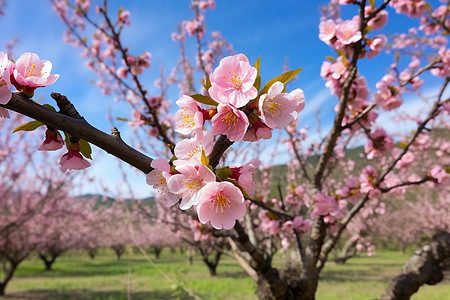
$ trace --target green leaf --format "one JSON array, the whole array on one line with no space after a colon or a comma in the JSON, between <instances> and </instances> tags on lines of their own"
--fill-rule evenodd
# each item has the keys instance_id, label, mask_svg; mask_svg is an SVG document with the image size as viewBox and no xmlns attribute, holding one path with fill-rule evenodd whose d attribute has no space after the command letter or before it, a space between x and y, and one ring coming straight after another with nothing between
<instances>
[{"instance_id":1,"label":"green leaf","mask_svg":"<svg viewBox=\"0 0 450 300\"><path fill-rule=\"evenodd\" d=\"M210 97L199 94L195 94L190 96L195 100L200 103L206 104L207 105L218 106L219 103L218 103Z\"/></svg>"},{"instance_id":2,"label":"green leaf","mask_svg":"<svg viewBox=\"0 0 450 300\"><path fill-rule=\"evenodd\" d=\"M264 88L261 90L260 94L262 94L266 93L273 84L274 83L278 81L282 82L284 85L291 80L298 74L300 73L300 71L304 68L299 68L301 69L292 70L284 73L274 78L265 84Z\"/></svg>"},{"instance_id":3,"label":"green leaf","mask_svg":"<svg viewBox=\"0 0 450 300\"><path fill-rule=\"evenodd\" d=\"M333 58L334 57L329 56L327 56L326 59L334 63L337 61Z\"/></svg>"},{"instance_id":4,"label":"green leaf","mask_svg":"<svg viewBox=\"0 0 450 300\"><path fill-rule=\"evenodd\" d=\"M445 172L449 174L450 174L450 166L446 168L445 167Z\"/></svg>"},{"instance_id":5,"label":"green leaf","mask_svg":"<svg viewBox=\"0 0 450 300\"><path fill-rule=\"evenodd\" d=\"M337 50L337 51L340 57L341 55L342 59L342 62L346 65L348 65L348 61L347 58L342 50Z\"/></svg>"},{"instance_id":6,"label":"green leaf","mask_svg":"<svg viewBox=\"0 0 450 300\"><path fill-rule=\"evenodd\" d=\"M212 85L210 81L210 78L208 77L204 78L202 78L202 83L204 87L206 90L207 92L209 89Z\"/></svg>"},{"instance_id":7,"label":"green leaf","mask_svg":"<svg viewBox=\"0 0 450 300\"><path fill-rule=\"evenodd\" d=\"M372 8L375 8L375 0L369 0L369 4L370 4Z\"/></svg>"},{"instance_id":8,"label":"green leaf","mask_svg":"<svg viewBox=\"0 0 450 300\"><path fill-rule=\"evenodd\" d=\"M39 121L32 121L21 125L14 129L12 133L14 133L20 131L33 131L39 127L45 125L45 124Z\"/></svg>"},{"instance_id":9,"label":"green leaf","mask_svg":"<svg viewBox=\"0 0 450 300\"><path fill-rule=\"evenodd\" d=\"M80 148L80 152L87 158L92 160L92 155L91 157L92 151L92 150L89 143L86 141L81 139L78 141Z\"/></svg>"},{"instance_id":10,"label":"green leaf","mask_svg":"<svg viewBox=\"0 0 450 300\"><path fill-rule=\"evenodd\" d=\"M218 177L222 180L226 180L228 177L232 175L232 172L229 166L226 167L218 168L215 172Z\"/></svg>"},{"instance_id":11,"label":"green leaf","mask_svg":"<svg viewBox=\"0 0 450 300\"><path fill-rule=\"evenodd\" d=\"M130 121L126 118L116 117L116 120L121 121Z\"/></svg>"},{"instance_id":12,"label":"green leaf","mask_svg":"<svg viewBox=\"0 0 450 300\"><path fill-rule=\"evenodd\" d=\"M43 106L54 111L56 111L56 109L52 106L48 104L43 104Z\"/></svg>"},{"instance_id":13,"label":"green leaf","mask_svg":"<svg viewBox=\"0 0 450 300\"><path fill-rule=\"evenodd\" d=\"M70 141L71 135L68 133L67 132L63 132L64 134L65 139L65 143L67 148L68 149L71 143Z\"/></svg>"},{"instance_id":14,"label":"green leaf","mask_svg":"<svg viewBox=\"0 0 450 300\"><path fill-rule=\"evenodd\" d=\"M261 54L255 63L255 67L257 70L257 75L254 83L254 87L258 90L260 89L261 85L260 68L260 66Z\"/></svg>"},{"instance_id":15,"label":"green leaf","mask_svg":"<svg viewBox=\"0 0 450 300\"><path fill-rule=\"evenodd\" d=\"M204 149L202 149L201 162L204 165L209 168L211 168L209 164L209 158L210 157L206 156L206 153Z\"/></svg>"}]
</instances>

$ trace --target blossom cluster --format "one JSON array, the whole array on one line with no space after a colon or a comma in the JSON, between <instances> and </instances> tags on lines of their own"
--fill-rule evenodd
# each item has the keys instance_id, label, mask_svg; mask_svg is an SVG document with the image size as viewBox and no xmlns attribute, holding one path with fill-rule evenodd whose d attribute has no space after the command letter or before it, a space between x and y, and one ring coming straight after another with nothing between
<instances>
[{"instance_id":1,"label":"blossom cluster","mask_svg":"<svg viewBox=\"0 0 450 300\"><path fill-rule=\"evenodd\" d=\"M256 80L260 80L258 69L250 65L248 58L242 54L222 58L217 68L208 77L207 96L197 94L192 96L183 95L176 102L180 108L175 115L176 131L183 136L194 136L177 142L174 151L175 156L170 163L162 159L157 159L152 162L153 171L147 175L147 183L165 195L169 206L176 204L181 198L180 207L183 211L195 206L201 224L211 222L212 227L229 229L233 227L236 219L240 219L244 216L246 208L243 196L251 194L255 191L254 175L260 163L255 159L242 166L232 167L227 166L214 170L209 164L209 156L214 146L214 135L224 135L231 141L256 141L271 138L273 129L285 128L297 118L297 113L304 109L304 98L303 91L298 89L286 94L284 83L276 80L258 92ZM205 123L208 119L211 123L211 130L205 130ZM203 109L199 102L210 105L209 109Z\"/></svg>"}]
</instances>

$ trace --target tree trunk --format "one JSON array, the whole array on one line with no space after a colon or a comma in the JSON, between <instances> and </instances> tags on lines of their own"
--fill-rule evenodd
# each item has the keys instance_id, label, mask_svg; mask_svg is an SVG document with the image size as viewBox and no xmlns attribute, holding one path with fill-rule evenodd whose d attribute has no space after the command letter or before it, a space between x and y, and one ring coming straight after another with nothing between
<instances>
[{"instance_id":1,"label":"tree trunk","mask_svg":"<svg viewBox=\"0 0 450 300\"><path fill-rule=\"evenodd\" d=\"M39 256L43 261L45 266L45 270L48 271L52 271L52 266L56 259L61 253L56 254L54 253L50 254L50 255L49 259L46 254L40 253L39 252Z\"/></svg>"},{"instance_id":2,"label":"tree trunk","mask_svg":"<svg viewBox=\"0 0 450 300\"><path fill-rule=\"evenodd\" d=\"M160 247L154 247L154 250L156 259L159 259L160 255L162 251L162 248Z\"/></svg>"},{"instance_id":3,"label":"tree trunk","mask_svg":"<svg viewBox=\"0 0 450 300\"><path fill-rule=\"evenodd\" d=\"M434 236L427 244L415 252L414 254L403 267L402 274L392 279L384 294L382 295L381 300L408 300L413 294L417 292L421 285L425 284L434 285L443 280L443 270L449 267L450 259L450 233L444 232Z\"/></svg>"},{"instance_id":4,"label":"tree trunk","mask_svg":"<svg viewBox=\"0 0 450 300\"><path fill-rule=\"evenodd\" d=\"M4 276L3 281L0 281L0 296L6 295L5 294L6 286L13 276L13 275L19 264L19 262L16 263L14 262L9 261L10 267L9 265L9 269L4 262L3 268Z\"/></svg>"},{"instance_id":5,"label":"tree trunk","mask_svg":"<svg viewBox=\"0 0 450 300\"><path fill-rule=\"evenodd\" d=\"M89 250L88 251L89 257L92 259L94 259L97 253L97 249L91 249Z\"/></svg>"}]
</instances>

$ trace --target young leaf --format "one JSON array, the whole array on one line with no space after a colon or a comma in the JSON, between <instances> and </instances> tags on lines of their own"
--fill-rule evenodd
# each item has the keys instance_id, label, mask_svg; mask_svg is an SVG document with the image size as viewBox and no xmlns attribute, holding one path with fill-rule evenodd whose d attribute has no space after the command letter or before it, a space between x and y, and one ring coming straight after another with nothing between
<instances>
[{"instance_id":1,"label":"young leaf","mask_svg":"<svg viewBox=\"0 0 450 300\"><path fill-rule=\"evenodd\" d=\"M43 106L50 109L54 111L56 111L56 109L52 106L48 104L43 104Z\"/></svg>"},{"instance_id":2,"label":"young leaf","mask_svg":"<svg viewBox=\"0 0 450 300\"><path fill-rule=\"evenodd\" d=\"M45 125L45 124L39 121L32 121L21 125L14 129L12 133L14 133L20 131L33 131L39 127Z\"/></svg>"},{"instance_id":3,"label":"young leaf","mask_svg":"<svg viewBox=\"0 0 450 300\"><path fill-rule=\"evenodd\" d=\"M375 8L375 0L369 0L369 4L370 4L372 8Z\"/></svg>"},{"instance_id":4,"label":"young leaf","mask_svg":"<svg viewBox=\"0 0 450 300\"><path fill-rule=\"evenodd\" d=\"M260 94L262 94L266 93L273 84L274 83L278 81L282 82L284 85L291 80L298 74L300 73L300 71L304 68L299 68L301 69L292 70L284 73L274 78L265 84L264 88L261 90Z\"/></svg>"},{"instance_id":5,"label":"young leaf","mask_svg":"<svg viewBox=\"0 0 450 300\"><path fill-rule=\"evenodd\" d=\"M209 164L209 158L210 157L206 156L205 150L203 149L202 148L201 163L204 165L209 168L211 168Z\"/></svg>"},{"instance_id":6,"label":"young leaf","mask_svg":"<svg viewBox=\"0 0 450 300\"><path fill-rule=\"evenodd\" d=\"M254 87L258 90L260 89L261 85L260 68L260 64L261 56L259 56L259 57L255 63L255 67L257 70L257 75L254 83Z\"/></svg>"},{"instance_id":7,"label":"young leaf","mask_svg":"<svg viewBox=\"0 0 450 300\"><path fill-rule=\"evenodd\" d=\"M333 58L334 57L329 56L327 56L326 59L334 63L337 61Z\"/></svg>"},{"instance_id":8,"label":"young leaf","mask_svg":"<svg viewBox=\"0 0 450 300\"><path fill-rule=\"evenodd\" d=\"M92 159L91 153L92 155L92 150L89 143L87 141L80 139L78 142L80 147L80 151L82 155L89 159Z\"/></svg>"},{"instance_id":9,"label":"young leaf","mask_svg":"<svg viewBox=\"0 0 450 300\"><path fill-rule=\"evenodd\" d=\"M220 104L216 102L216 101L211 98L210 97L199 94L198 94L191 95L191 97L198 102L208 105L217 106Z\"/></svg>"},{"instance_id":10,"label":"young leaf","mask_svg":"<svg viewBox=\"0 0 450 300\"><path fill-rule=\"evenodd\" d=\"M64 134L64 138L67 149L68 149L71 143L70 141L71 135L69 133L65 132L63 132Z\"/></svg>"},{"instance_id":11,"label":"young leaf","mask_svg":"<svg viewBox=\"0 0 450 300\"><path fill-rule=\"evenodd\" d=\"M202 83L204 87L206 90L207 92L208 90L212 85L210 81L210 78L208 77L207 77L203 79L202 77Z\"/></svg>"},{"instance_id":12,"label":"young leaf","mask_svg":"<svg viewBox=\"0 0 450 300\"><path fill-rule=\"evenodd\" d=\"M130 121L128 119L119 117L116 117L116 120L121 121Z\"/></svg>"},{"instance_id":13,"label":"young leaf","mask_svg":"<svg viewBox=\"0 0 450 300\"><path fill-rule=\"evenodd\" d=\"M224 167L220 168L219 168L215 170L216 175L222 180L226 180L228 177L232 175L232 172L229 166Z\"/></svg>"}]
</instances>

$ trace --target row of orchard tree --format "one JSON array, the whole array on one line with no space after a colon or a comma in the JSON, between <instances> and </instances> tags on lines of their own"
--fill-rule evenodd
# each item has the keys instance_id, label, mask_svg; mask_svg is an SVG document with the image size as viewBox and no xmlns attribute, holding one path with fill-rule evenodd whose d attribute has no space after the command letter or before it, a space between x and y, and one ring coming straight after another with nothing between
<instances>
[{"instance_id":1,"label":"row of orchard tree","mask_svg":"<svg viewBox=\"0 0 450 300\"><path fill-rule=\"evenodd\" d=\"M450 32L449 1L431 3L421 0L389 0L379 1L331 0L323 9L323 17L319 25L319 39L329 47L331 55L323 62L320 74L337 101L333 103L335 114L329 131L318 133L324 137L313 141L308 126L300 127L299 120L308 99L299 88L288 92L285 87L302 69L288 71L269 81L263 83L259 59L251 63L244 54L233 55L231 46L216 32L206 36L206 11L216 6L214 1L192 0L193 18L183 22L172 38L180 43L181 55L178 66L167 77L161 76L157 83L160 93L151 96L142 76L144 70L150 68L151 55L147 52L138 55L125 43L124 34L131 21L130 13L123 9L112 13L107 1L92 6L89 0L66 1L52 0L55 10L67 28L66 42L80 48L89 66L98 76L96 84L106 96L112 94L129 105L132 117L129 122L140 142L133 148L124 143L116 129L111 136L99 131L84 120L66 97L53 92L59 111L30 101L36 88L52 84L58 77L50 74L52 65L29 52L12 63L2 52L0 115L9 116L7 109L32 117L47 126L47 139L69 150L60 162L64 169L84 169L90 165L84 157L90 158L87 142L94 144L147 174L147 182L159 191L159 220L178 232L185 230L193 234L196 241L205 241L220 251L222 241L226 240L231 248L223 250L234 257L246 273L256 282L260 299L314 299L322 270L342 238L348 236L348 248L366 249L371 256L374 251L371 237L388 234L405 243L418 239L421 235L441 231L404 268L405 274L393 279L382 299L408 299L423 283L434 284L442 280L443 261L450 256L450 239L448 217L448 187L450 180L449 111L450 53L445 36ZM260 162L251 158L258 155L262 139L274 140L290 151L292 158L288 165L287 189L280 185L277 196L272 198L268 187L273 181L268 172L259 174ZM387 62L379 57L381 53L392 56L378 82L370 89L364 73L372 72L370 65ZM409 18L410 28L405 32L384 32L386 24L399 15ZM276 251L293 247L297 255L279 267L272 265ZM383 116L396 124L413 121L413 132L392 134L392 128L386 128ZM167 88L176 84L180 91L179 110L173 115ZM400 112L409 94L424 100L424 108ZM186 50L190 36L194 39L196 53L192 63ZM349 158L350 149L364 144L359 160ZM71 137L63 142L57 130L69 133ZM14 182L15 170L8 170L6 178ZM433 94L424 93L425 88L433 89ZM7 228L20 228L18 222ZM201 84L195 81L200 76L204 77ZM51 193L41 188L46 198ZM19 92L10 93L13 85ZM342 260L349 255L345 250Z\"/></svg>"},{"instance_id":2,"label":"row of orchard tree","mask_svg":"<svg viewBox=\"0 0 450 300\"><path fill-rule=\"evenodd\" d=\"M147 251L151 249L156 252L163 247L175 247L181 245L179 238L165 227L157 223L142 212L149 208L136 201L103 199L99 196L87 196L77 195L78 187L74 184L76 177L74 173L63 173L49 162L52 156L44 156L34 151L38 146L36 136L26 138L22 133L10 134L14 128L23 123L24 119L19 115L13 115L8 123L0 121L0 130L2 139L0 173L0 260L2 268L0 272L0 295L4 294L8 283L21 263L32 254L38 255L42 260L46 270L51 270L56 259L66 251L82 251L87 253L93 258L99 249L112 248L119 259L129 245L133 245Z\"/></svg>"}]
</instances>

